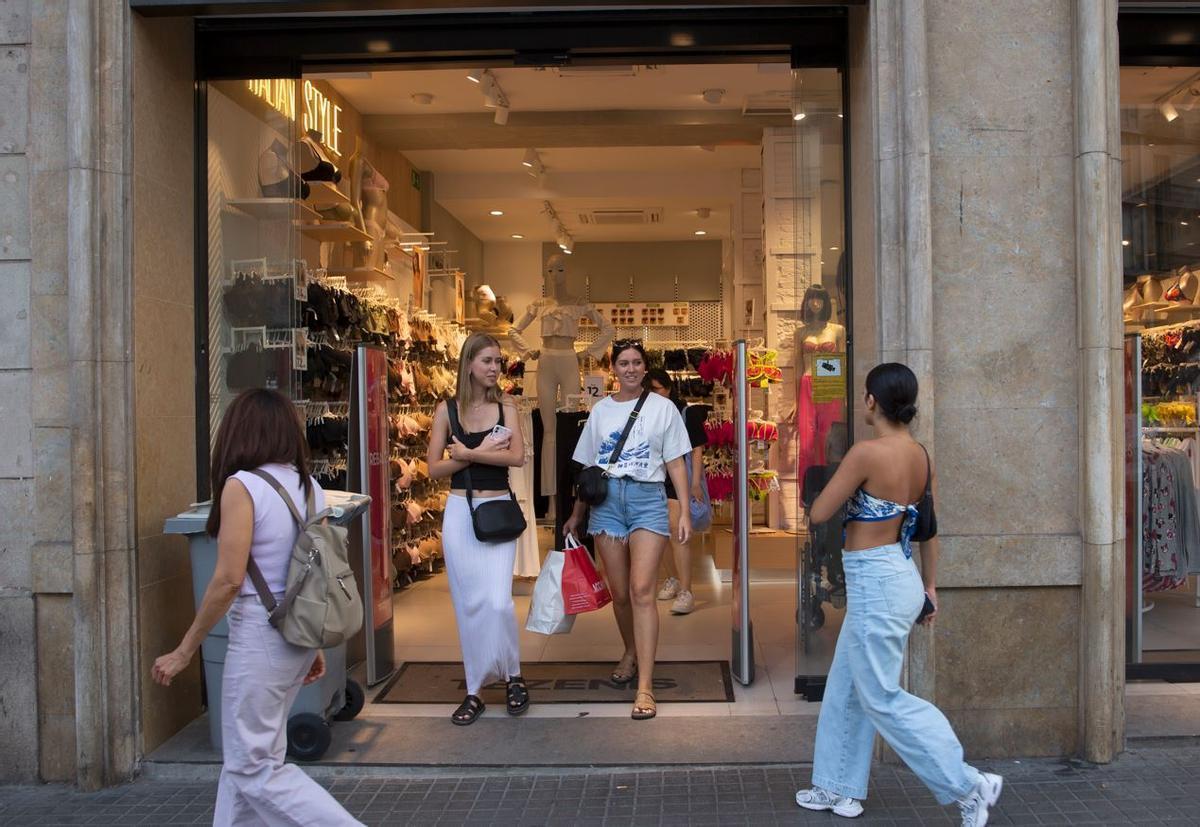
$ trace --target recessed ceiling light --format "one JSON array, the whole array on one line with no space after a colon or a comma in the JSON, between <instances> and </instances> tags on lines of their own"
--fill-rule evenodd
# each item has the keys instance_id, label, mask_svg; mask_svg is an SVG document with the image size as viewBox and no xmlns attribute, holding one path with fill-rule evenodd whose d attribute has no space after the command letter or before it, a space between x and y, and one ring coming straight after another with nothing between
<instances>
[{"instance_id":1,"label":"recessed ceiling light","mask_svg":"<svg viewBox=\"0 0 1200 827\"><path fill-rule=\"evenodd\" d=\"M1122 240L1122 245L1127 247L1130 246L1131 242L1130 241L1126 239L1127 240Z\"/></svg>"},{"instance_id":2,"label":"recessed ceiling light","mask_svg":"<svg viewBox=\"0 0 1200 827\"><path fill-rule=\"evenodd\" d=\"M1187 221L1182 221L1180 222L1181 226L1189 226Z\"/></svg>"},{"instance_id":3,"label":"recessed ceiling light","mask_svg":"<svg viewBox=\"0 0 1200 827\"><path fill-rule=\"evenodd\" d=\"M703 236L707 234L705 230L696 230L695 232L694 230L694 235L699 236Z\"/></svg>"},{"instance_id":4,"label":"recessed ceiling light","mask_svg":"<svg viewBox=\"0 0 1200 827\"><path fill-rule=\"evenodd\" d=\"M839 247L838 246L832 246L829 248L831 251L835 251L839 250Z\"/></svg>"},{"instance_id":5,"label":"recessed ceiling light","mask_svg":"<svg viewBox=\"0 0 1200 827\"><path fill-rule=\"evenodd\" d=\"M723 100L725 94L725 90L720 88L710 88L702 91L702 97L705 102L714 105L720 104Z\"/></svg>"},{"instance_id":6,"label":"recessed ceiling light","mask_svg":"<svg viewBox=\"0 0 1200 827\"><path fill-rule=\"evenodd\" d=\"M497 209L492 209L489 214L493 216L500 216L504 215L504 211Z\"/></svg>"},{"instance_id":7,"label":"recessed ceiling light","mask_svg":"<svg viewBox=\"0 0 1200 827\"><path fill-rule=\"evenodd\" d=\"M411 100L418 105L429 105L433 103L434 97L431 93L415 93L411 96Z\"/></svg>"},{"instance_id":8,"label":"recessed ceiling light","mask_svg":"<svg viewBox=\"0 0 1200 827\"><path fill-rule=\"evenodd\" d=\"M1134 205L1138 208L1143 208L1147 206L1147 202L1141 202Z\"/></svg>"},{"instance_id":9,"label":"recessed ceiling light","mask_svg":"<svg viewBox=\"0 0 1200 827\"><path fill-rule=\"evenodd\" d=\"M521 234L517 234L515 233L511 235L511 238L519 240L524 239L524 236Z\"/></svg>"},{"instance_id":10,"label":"recessed ceiling light","mask_svg":"<svg viewBox=\"0 0 1200 827\"><path fill-rule=\"evenodd\" d=\"M844 117L843 113L839 112L837 115L837 116L839 119L843 119Z\"/></svg>"}]
</instances>

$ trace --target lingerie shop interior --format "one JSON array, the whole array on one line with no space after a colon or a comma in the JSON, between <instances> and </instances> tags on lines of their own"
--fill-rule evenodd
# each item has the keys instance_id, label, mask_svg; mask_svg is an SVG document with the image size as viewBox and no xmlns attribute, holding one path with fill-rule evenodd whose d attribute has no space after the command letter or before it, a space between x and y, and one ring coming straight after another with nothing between
<instances>
[{"instance_id":1,"label":"lingerie shop interior","mask_svg":"<svg viewBox=\"0 0 1200 827\"><path fill-rule=\"evenodd\" d=\"M1200 71L1197 67L1123 66L1121 72L1122 199L1125 356L1127 570L1126 575L1126 638L1129 715L1144 713L1167 722L1173 694L1192 691L1200 680L1200 490L1200 422L1196 419L1200 387L1200 106Z\"/></svg>"},{"instance_id":2,"label":"lingerie shop interior","mask_svg":"<svg viewBox=\"0 0 1200 827\"><path fill-rule=\"evenodd\" d=\"M652 367L667 371L695 448L712 518L686 547L668 546L659 575L658 703L667 715L813 715L846 603L840 563L840 520L808 527L803 510L847 449L846 393L849 362L843 72L833 68L793 68L787 63L458 67L308 74L296 79L211 81L206 87L209 331L209 433L214 435L228 402L247 387L275 386L292 397L305 420L315 476L327 490L359 490L364 443L387 477L376 487L359 580L369 611L367 633L349 646L350 675L366 690L361 717L448 717L465 693L459 636L480 631L459 628L442 554L441 525L450 482L430 478L426 455L435 404L453 393L460 347L473 330L497 337L505 359L501 384L517 401L526 462L511 472L511 486L527 520L511 574L523 672L532 695L531 717L628 716L635 688L608 679L623 649L611 607L576 615L569 633L547 635L525 630L536 580L574 502L572 452L591 405L616 388L606 355L613 340L641 339ZM736 470L734 344L746 341L751 669L731 675L731 635L738 637L732 511ZM1192 609L1191 595L1156 592L1157 617ZM504 714L503 681L482 690L488 716Z\"/></svg>"}]
</instances>

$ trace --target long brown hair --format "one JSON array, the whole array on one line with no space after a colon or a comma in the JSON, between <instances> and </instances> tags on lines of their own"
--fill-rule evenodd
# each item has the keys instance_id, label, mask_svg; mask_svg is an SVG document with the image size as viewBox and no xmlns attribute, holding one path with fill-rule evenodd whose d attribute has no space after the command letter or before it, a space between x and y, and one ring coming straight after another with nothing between
<instances>
[{"instance_id":1,"label":"long brown hair","mask_svg":"<svg viewBox=\"0 0 1200 827\"><path fill-rule=\"evenodd\" d=\"M221 519L220 504L224 486L229 477L239 471L249 471L270 463L294 466L299 474L305 497L311 493L306 435L298 413L292 401L278 391L266 389L251 389L240 394L227 409L218 429L211 459L212 505L206 528L210 536L218 536Z\"/></svg>"},{"instance_id":2,"label":"long brown hair","mask_svg":"<svg viewBox=\"0 0 1200 827\"><path fill-rule=\"evenodd\" d=\"M474 401L469 367L481 351L489 347L501 348L498 340L489 334L477 332L471 334L464 343L460 353L455 397L457 401L460 416L465 415ZM485 401L498 404L503 398L503 393L498 384L492 388L487 389L484 394Z\"/></svg>"}]
</instances>

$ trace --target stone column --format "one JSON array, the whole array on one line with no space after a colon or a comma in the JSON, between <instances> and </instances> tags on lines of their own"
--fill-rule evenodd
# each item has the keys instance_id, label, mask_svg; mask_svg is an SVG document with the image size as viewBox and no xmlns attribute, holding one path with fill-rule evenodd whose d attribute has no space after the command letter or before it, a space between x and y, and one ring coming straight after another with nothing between
<instances>
[{"instance_id":1,"label":"stone column","mask_svg":"<svg viewBox=\"0 0 1200 827\"><path fill-rule=\"evenodd\" d=\"M876 222L875 257L880 362L899 361L911 366L920 383L920 414L914 424L916 435L934 455L935 384L933 371L931 189L925 0L904 0L898 3L871 5L869 28L871 71L876 136ZM936 685L934 635L920 628L911 635L906 679L909 690L925 698L935 698Z\"/></svg>"},{"instance_id":2,"label":"stone column","mask_svg":"<svg viewBox=\"0 0 1200 827\"><path fill-rule=\"evenodd\" d=\"M1079 352L1080 466L1080 517L1083 543L1079 713L1081 753L1090 761L1110 762L1120 750L1124 739L1124 638L1125 550L1124 497L1123 360L1121 325L1121 199L1117 0L1074 0L1075 229Z\"/></svg>"},{"instance_id":3,"label":"stone column","mask_svg":"<svg viewBox=\"0 0 1200 827\"><path fill-rule=\"evenodd\" d=\"M82 789L94 789L129 777L135 768L138 725L135 676L137 668L131 516L133 512L131 397L131 303L128 160L131 149L128 43L130 10L122 0L104 0L92 3L71 3L66 6L67 117L67 289L66 320L70 382L68 408L71 466L70 495L73 550L76 781Z\"/></svg>"}]
</instances>

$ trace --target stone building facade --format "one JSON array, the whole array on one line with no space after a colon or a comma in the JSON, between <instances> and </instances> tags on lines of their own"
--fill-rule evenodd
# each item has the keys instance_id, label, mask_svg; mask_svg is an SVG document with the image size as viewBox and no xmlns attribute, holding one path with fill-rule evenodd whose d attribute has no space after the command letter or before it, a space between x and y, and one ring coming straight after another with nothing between
<instances>
[{"instance_id":1,"label":"stone building facade","mask_svg":"<svg viewBox=\"0 0 1200 827\"><path fill-rule=\"evenodd\" d=\"M924 385L920 430L941 468L942 618L935 633L917 632L912 640L908 683L945 709L972 755L1070 754L1106 762L1122 749L1124 733L1124 559L1120 307L1120 159L1117 0L1035 0L984 4L941 0L899 0L850 5L851 194L858 366L894 359L913 365ZM195 715L201 683L196 665L168 691L149 683L149 664L191 621L186 548L161 534L163 519L195 499L195 339L192 331L194 33L189 17L143 17L124 0L3 0L0 11L0 411L0 721L9 738L0 761L0 780L72 781L90 789L129 778L145 755ZM488 3L405 3L391 7L504 7Z\"/></svg>"}]
</instances>

